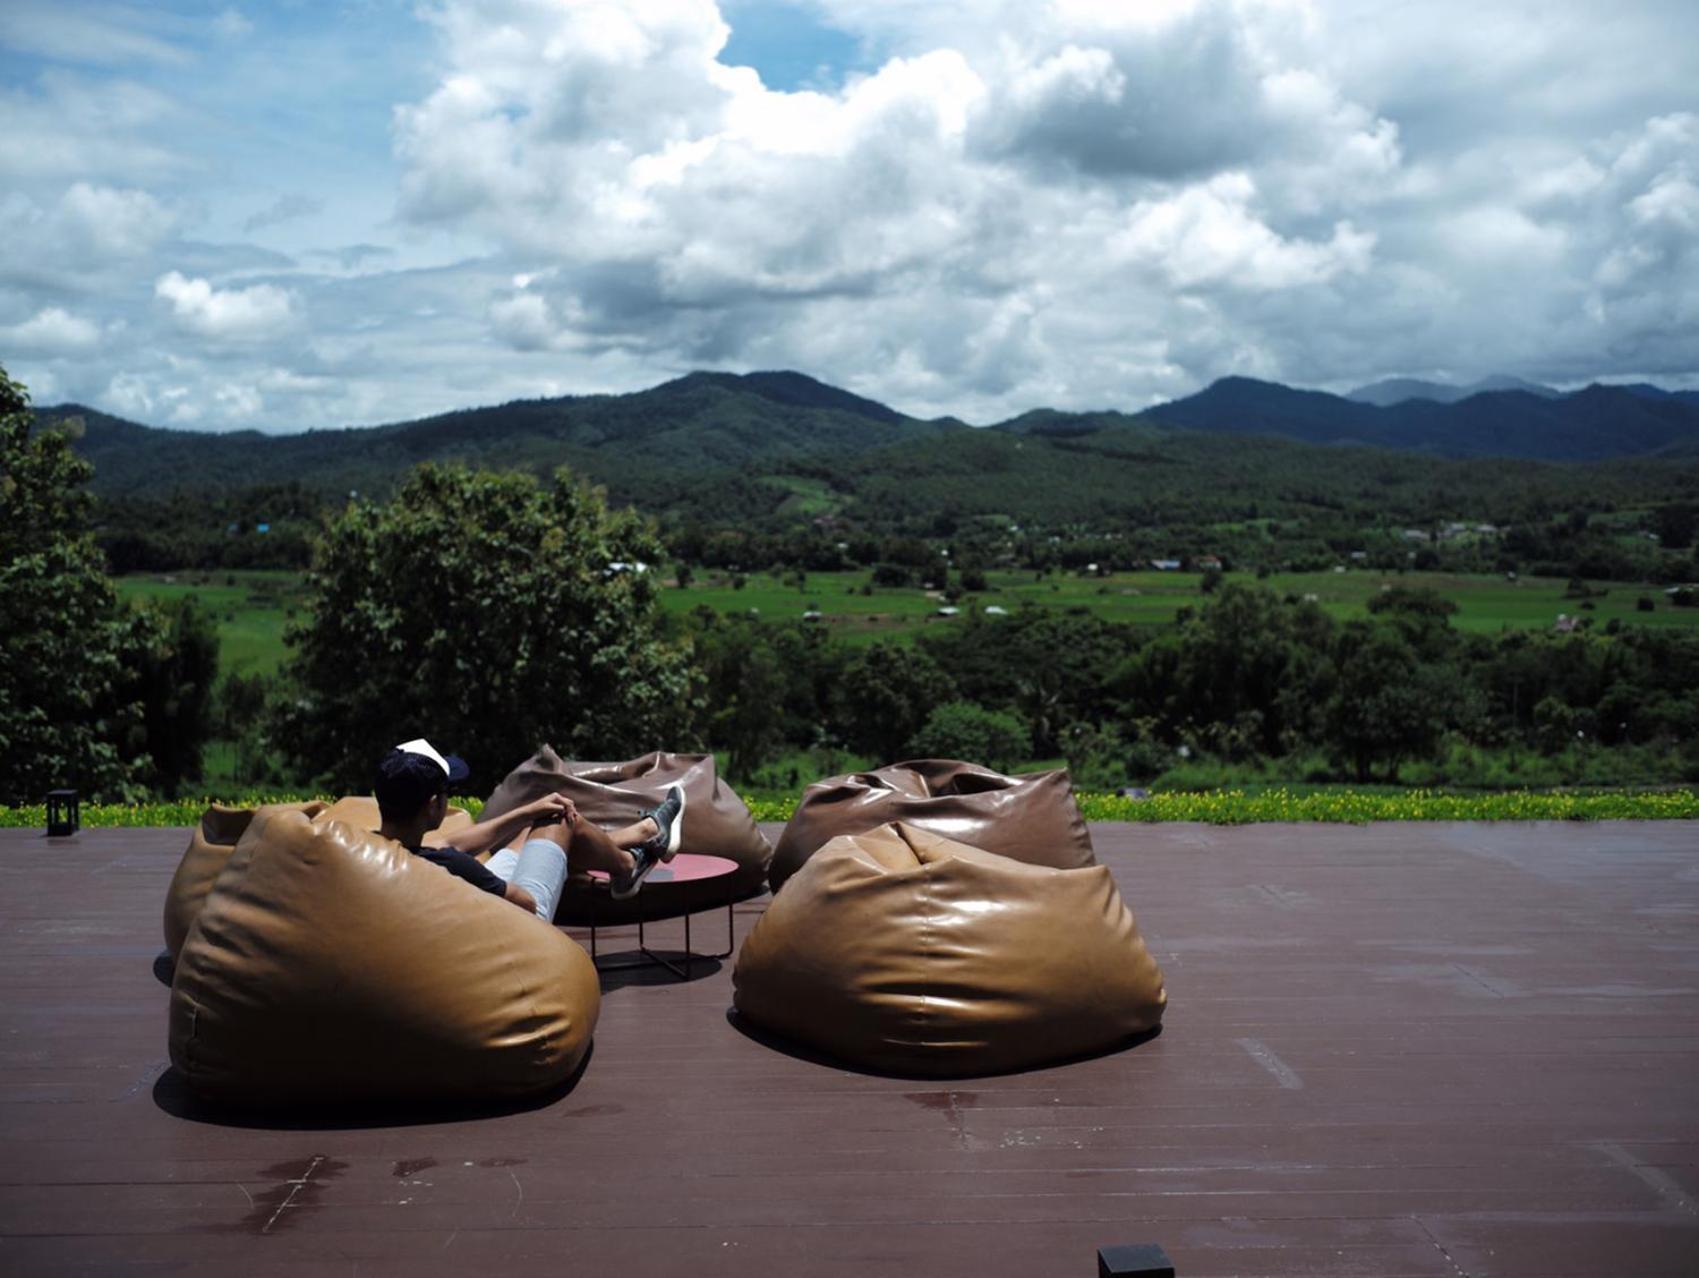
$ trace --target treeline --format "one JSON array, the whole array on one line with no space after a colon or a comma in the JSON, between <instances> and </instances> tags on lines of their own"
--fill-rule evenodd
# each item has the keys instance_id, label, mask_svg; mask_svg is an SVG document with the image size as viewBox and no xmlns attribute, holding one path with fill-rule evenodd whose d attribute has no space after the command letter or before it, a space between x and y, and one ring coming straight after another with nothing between
<instances>
[{"instance_id":1,"label":"treeline","mask_svg":"<svg viewBox=\"0 0 1699 1278\"><path fill-rule=\"evenodd\" d=\"M324 496L298 483L258 486L233 492L180 490L162 497L108 497L97 501L92 514L94 536L112 573L270 569L303 570L310 565L313 542L328 504Z\"/></svg>"},{"instance_id":2,"label":"treeline","mask_svg":"<svg viewBox=\"0 0 1699 1278\"><path fill-rule=\"evenodd\" d=\"M1006 618L974 617L905 646L844 647L804 623L776 624L697 611L691 623L708 684L711 739L731 752L733 773L749 777L787 750L836 750L884 760L919 754L960 755L998 762L1065 756L1085 785L1109 787L1152 780L1187 760L1210 760L1242 771L1278 759L1310 759L1306 779L1398 780L1402 769L1457 747L1552 756L1578 749L1639 750L1634 766L1656 772L1639 780L1699 778L1699 636L1685 631L1620 627L1617 632L1461 634L1449 623L1456 606L1429 591L1394 589L1374 600L1369 620L1338 623L1312 602L1232 583L1155 636L1085 614L1028 609Z\"/></svg>"},{"instance_id":3,"label":"treeline","mask_svg":"<svg viewBox=\"0 0 1699 1278\"><path fill-rule=\"evenodd\" d=\"M643 400L513 405L393 428L289 437L235 453L229 440L174 434L154 444L182 457L173 473L200 479L173 491L162 482L117 484L129 462L109 448L96 532L114 571L307 566L312 535L358 489L365 499L386 500L420 457L445 450L464 463L547 476L561 459L606 491L610 503L655 518L667 555L694 568L816 571L892 563L923 569L947 549L955 562L1020 568L1143 567L1150 559L1216 555L1242 570L1301 571L1352 561L1383 570L1404 566L1663 582L1693 579L1699 462L1674 458L1560 466L1506 458L1459 461L1355 447L1326 448L1270 438L1171 430L1114 415L1073 424L1066 435L895 425L839 412L805 419L767 400L724 396L712 381L696 377ZM86 446L125 432L91 419ZM661 452L675 463L658 473L648 460ZM247 483L231 478L251 454Z\"/></svg>"},{"instance_id":4,"label":"treeline","mask_svg":"<svg viewBox=\"0 0 1699 1278\"><path fill-rule=\"evenodd\" d=\"M957 755L1007 767L1062 756L1091 788L1180 776L1204 763L1243 772L1294 760L1309 779L1395 780L1460 748L1552 758L1590 751L1628 760L1639 781L1699 778L1699 635L1613 624L1602 633L1462 635L1449 622L1455 605L1429 592L1394 589L1376 599L1368 620L1337 622L1311 602L1211 576L1206 601L1160 632L1139 631L1077 611L1026 610L1001 619L974 613L909 645L842 646L815 626L726 617L705 608L668 622L657 605L658 574L622 568L675 553L651 524L563 469L550 478L429 464L413 470L393 499L325 505L299 487L90 508L88 468L58 431L36 431L20 386L0 378L0 632L0 801L33 800L64 782L110 799L198 787L205 741L215 733L240 759L238 783L361 788L382 745L422 733L456 742L488 785L541 740L582 757L616 757L656 746L726 749L734 776L748 779L788 751L885 761L908 755ZM1048 533L983 513L966 496L956 507L891 509L889 525L825 528L815 518L770 534L703 525L700 561L732 552L709 548L726 535L748 556L763 544L799 568L873 562L876 574L969 589L984 566L1092 552L1102 569L1151 530L1133 521L1116 534L1068 524ZM293 653L279 681L225 680L213 697L213 628L193 604L169 610L120 608L104 568L121 553L137 564L171 539L201 567L259 566L272 546L310 547L312 599L289 633ZM1649 508L1622 509L1621 469L1582 505L1564 508L1536 486L1516 500L1526 554L1655 553L1665 572L1688 573L1692 527L1682 500L1663 500L1656 543L1637 527ZM1401 550L1411 530L1373 510L1373 489L1325 517L1269 513L1241 467L1223 476L1218 499L1241 512L1242 567L1263 566L1254 545L1321 529L1327 555ZM1499 554L1513 538L1448 538L1437 528L1404 555ZM1083 497L1104 491L1091 466L1075 461ZM965 445L1007 458L1009 445L973 435ZM913 465L960 488L935 456ZM1397 468L1370 479L1395 489ZM1342 470L1369 464L1340 452Z\"/></svg>"},{"instance_id":5,"label":"treeline","mask_svg":"<svg viewBox=\"0 0 1699 1278\"><path fill-rule=\"evenodd\" d=\"M1077 524L1029 527L1004 517L961 517L938 512L885 525L797 518L772 524L693 521L663 510L658 521L666 557L693 570L810 572L884 568L884 584L949 585L945 573L997 569L1122 572L1147 569L1152 560L1216 558L1231 572L1319 571L1341 564L1381 571L1499 573L1667 584L1699 581L1699 556L1694 551L1699 504L1673 501L1626 513L1605 506L1525 510L1517 523L1486 531L1441 519L1409 523L1366 508L1266 518L1255 501L1242 507L1240 520L1220 524L1141 522L1136 518L1110 528ZM220 494L104 499L94 510L95 537L112 573L279 569L303 571L310 565L314 539L338 506L298 483Z\"/></svg>"}]
</instances>

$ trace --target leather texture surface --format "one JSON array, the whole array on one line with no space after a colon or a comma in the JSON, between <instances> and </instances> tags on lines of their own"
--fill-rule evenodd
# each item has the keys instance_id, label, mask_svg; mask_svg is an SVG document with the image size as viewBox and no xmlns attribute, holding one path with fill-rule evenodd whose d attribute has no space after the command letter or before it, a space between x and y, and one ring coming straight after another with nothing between
<instances>
[{"instance_id":1,"label":"leather texture surface","mask_svg":"<svg viewBox=\"0 0 1699 1278\"><path fill-rule=\"evenodd\" d=\"M555 915L557 921L578 924L607 924L668 917L725 903L728 888L737 900L761 891L773 850L740 797L718 778L713 756L656 752L622 762L565 761L546 746L506 777L485 805L481 819L490 820L549 793L561 793L573 801L584 818L604 828L615 828L638 820L644 811L658 806L670 784L682 783L687 797L680 851L728 858L740 867L729 885L723 879L709 882L647 882L637 895L621 903L611 900L605 885L593 886L587 875L570 874Z\"/></svg>"},{"instance_id":2,"label":"leather texture surface","mask_svg":"<svg viewBox=\"0 0 1699 1278\"><path fill-rule=\"evenodd\" d=\"M213 884L254 815L254 810L213 805L204 813L168 889L164 910L164 935L167 951L175 959ZM375 798L351 795L328 805L320 800L281 805L314 816L323 813L373 831L382 823ZM424 839L426 845L441 846L445 835L473 824L468 812L452 805L442 826Z\"/></svg>"},{"instance_id":3,"label":"leather texture surface","mask_svg":"<svg viewBox=\"0 0 1699 1278\"><path fill-rule=\"evenodd\" d=\"M869 771L830 778L810 785L777 843L769 872L769 883L775 894L821 846L834 837L867 831L898 821L1019 861L1062 868L1077 868L1096 864L1091 842L1064 769L1011 777L965 761L929 759L904 762Z\"/></svg>"},{"instance_id":4,"label":"leather texture surface","mask_svg":"<svg viewBox=\"0 0 1699 1278\"><path fill-rule=\"evenodd\" d=\"M1026 864L898 823L830 840L773 900L741 948L734 972L735 1008L754 1025L860 1067L907 1076L962 1076L1007 1072L1113 1047L1160 1024L1166 1003L1165 982L1106 866L1061 869Z\"/></svg>"},{"instance_id":5,"label":"leather texture surface","mask_svg":"<svg viewBox=\"0 0 1699 1278\"><path fill-rule=\"evenodd\" d=\"M587 954L563 932L367 830L294 805L254 812L207 896L177 958L170 1004L170 1058L200 1095L221 1101L258 1106L357 1099L501 1099L541 1093L566 1081L586 1054L599 1012L601 986Z\"/></svg>"}]
</instances>

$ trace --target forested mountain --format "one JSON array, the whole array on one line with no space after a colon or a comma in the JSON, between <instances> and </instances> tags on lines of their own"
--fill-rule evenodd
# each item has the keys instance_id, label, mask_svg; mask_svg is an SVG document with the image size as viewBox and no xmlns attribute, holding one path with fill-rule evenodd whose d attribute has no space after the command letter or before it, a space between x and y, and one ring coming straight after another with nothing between
<instances>
[{"instance_id":1,"label":"forested mountain","mask_svg":"<svg viewBox=\"0 0 1699 1278\"><path fill-rule=\"evenodd\" d=\"M387 492L410 467L426 459L546 472L562 463L608 487L617 500L711 480L760 497L760 477L802 473L838 487L844 473L861 475L869 492L910 469L909 451L941 438L948 443L922 454L962 474L972 458L1001 458L1010 439L1030 438L1066 452L1070 444L1125 460L1175 432L1277 436L1312 444L1351 445L1452 457L1490 456L1565 461L1651 455L1691 458L1699 448L1699 393L1597 385L1565 396L1544 390L1486 390L1449 403L1408 397L1386 406L1244 378L1224 378L1199 394L1138 414L1036 410L981 432L951 418L923 421L795 372L738 374L697 372L639 393L518 401L391 425L275 435L247 431L222 434L153 428L71 404L37 410L44 422L78 415L86 424L76 449L95 464L94 491L106 497L142 497L186 490L207 493L291 483L319 493ZM996 506L1045 507L1079 501L1079 492L1031 492L1034 481L1091 489L1103 476L1063 470L1052 478L1019 480L1023 501Z\"/></svg>"},{"instance_id":2,"label":"forested mountain","mask_svg":"<svg viewBox=\"0 0 1699 1278\"><path fill-rule=\"evenodd\" d=\"M1563 393L1552 388L1503 375L1494 375L1465 386L1408 378L1387 379L1349 392L1346 398L1357 402L1387 407L1412 399L1426 400L1441 403L1454 403L1479 393L1518 390L1544 398L1558 398Z\"/></svg>"},{"instance_id":3,"label":"forested mountain","mask_svg":"<svg viewBox=\"0 0 1699 1278\"><path fill-rule=\"evenodd\" d=\"M1458 457L1519 457L1553 461L1588 461L1689 450L1699 438L1699 407L1685 393L1648 395L1638 389L1597 385L1555 397L1523 390L1483 391L1449 404L1416 397L1385 406L1315 391L1296 390L1273 383L1236 377L1221 379L1199 394L1152 408L1145 416L1164 424L1214 432L1278 435L1319 444L1349 444Z\"/></svg>"},{"instance_id":4,"label":"forested mountain","mask_svg":"<svg viewBox=\"0 0 1699 1278\"><path fill-rule=\"evenodd\" d=\"M757 461L767 465L802 456L851 455L905 441L969 429L956 421L924 422L796 373L692 374L640 393L520 401L386 426L272 435L249 431L218 434L149 428L72 404L37 410L44 422L80 415L86 426L76 450L95 464L94 491L104 496L131 496L185 489L211 490L295 482L320 491L387 491L410 467L422 461L464 461L490 467L547 470L564 463L621 493L658 475L744 468Z\"/></svg>"}]
</instances>

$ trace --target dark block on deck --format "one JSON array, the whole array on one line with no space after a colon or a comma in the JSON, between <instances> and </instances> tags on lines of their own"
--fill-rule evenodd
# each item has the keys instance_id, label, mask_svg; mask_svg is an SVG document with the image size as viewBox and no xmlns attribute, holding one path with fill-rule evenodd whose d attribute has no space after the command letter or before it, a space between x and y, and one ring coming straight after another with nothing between
<instances>
[{"instance_id":1,"label":"dark block on deck","mask_svg":"<svg viewBox=\"0 0 1699 1278\"><path fill-rule=\"evenodd\" d=\"M1098 1278L1175 1278L1175 1270L1172 1262L1161 1246L1153 1243L1143 1243L1101 1247L1098 1252Z\"/></svg>"}]
</instances>

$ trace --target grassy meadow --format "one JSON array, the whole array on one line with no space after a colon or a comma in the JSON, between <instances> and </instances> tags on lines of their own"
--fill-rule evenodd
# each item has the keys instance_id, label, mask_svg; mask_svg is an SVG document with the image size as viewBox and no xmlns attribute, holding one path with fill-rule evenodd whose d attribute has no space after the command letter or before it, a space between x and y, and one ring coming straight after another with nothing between
<instances>
[{"instance_id":1,"label":"grassy meadow","mask_svg":"<svg viewBox=\"0 0 1699 1278\"><path fill-rule=\"evenodd\" d=\"M1590 583L1595 595L1585 600L1566 597L1567 581L1554 578L1505 579L1501 576L1350 570L1345 572L1276 573L1259 583L1283 594L1314 595L1322 608L1339 619L1367 616L1367 602L1387 585L1432 589L1459 604L1451 624L1460 631L1495 632L1504 628L1550 628L1560 613L1592 618L1596 629L1615 619L1625 625L1699 627L1699 609L1672 608L1659 588L1629 583ZM704 571L686 589L665 583L659 597L665 611L680 615L702 605L723 613L755 613L769 622L793 620L814 609L833 636L853 644L885 639L908 640L931 626L960 624L961 619L936 616L945 599L917 587L864 590L869 571L809 573L800 590L789 573L753 573L737 588L730 574ZM285 656L282 638L286 621L306 600L302 574L273 571L219 571L127 576L117 580L120 595L127 600L197 597L213 616L219 629L223 673L275 674ZM1085 608L1112 621L1155 627L1171 624L1180 609L1203 603L1200 574L1150 571L1106 576L1053 573L1040 579L1031 572L988 572L988 590L959 600L962 617L972 608ZM1655 600L1651 613L1636 609L1642 595ZM1250 574L1228 574L1226 581L1252 581Z\"/></svg>"},{"instance_id":2,"label":"grassy meadow","mask_svg":"<svg viewBox=\"0 0 1699 1278\"><path fill-rule=\"evenodd\" d=\"M148 599L168 602L192 595L214 618L220 636L220 674L275 674L286 655L282 637L286 623L307 598L303 574L286 571L219 571L137 575L115 579L120 598L132 602Z\"/></svg>"},{"instance_id":3,"label":"grassy meadow","mask_svg":"<svg viewBox=\"0 0 1699 1278\"><path fill-rule=\"evenodd\" d=\"M1506 579L1501 576L1350 570L1344 572L1276 573L1259 583L1282 594L1313 595L1323 609L1339 619L1368 616L1367 603L1387 585L1432 589L1459 604L1452 626L1463 631L1495 632L1505 628L1550 628L1561 613L1593 618L1596 628L1615 618L1624 624L1699 627L1699 609L1671 608L1659 588L1627 583L1590 583L1595 593L1589 600L1566 598L1567 581L1553 578ZM670 612L685 612L704 605L724 613L756 612L766 620L794 620L811 610L821 612L821 624L850 643L912 637L928 626L957 624L961 620L936 616L945 603L942 595L917 588L877 588L863 595L869 572L810 573L800 590L787 574L752 573L739 588L726 573L704 573L687 588L667 587L662 591L661 604ZM1083 608L1112 621L1154 627L1172 624L1180 609L1202 604L1201 574L1151 571L1106 576L1055 573L1041 578L1030 572L987 573L988 591L964 597L957 606L963 611L996 606L1011 611L1027 605L1055 608ZM1653 612L1638 611L1637 602L1643 594L1655 600ZM1228 574L1226 581L1255 581L1249 574Z\"/></svg>"}]
</instances>

